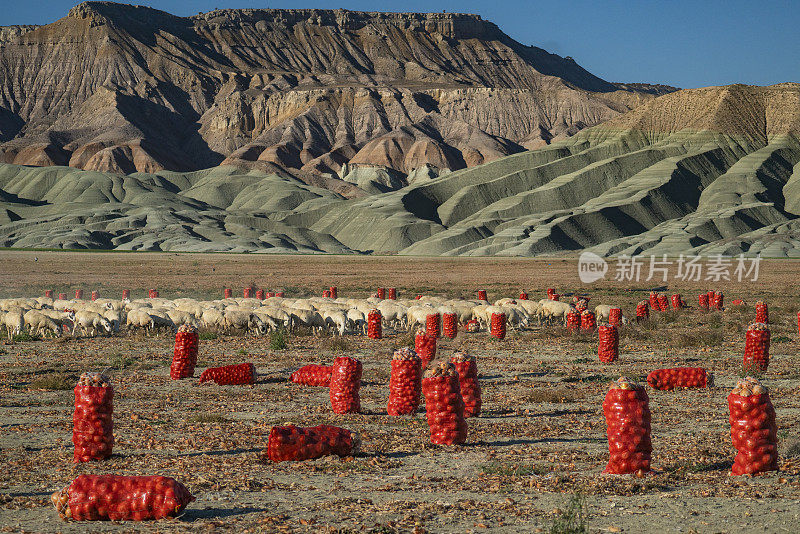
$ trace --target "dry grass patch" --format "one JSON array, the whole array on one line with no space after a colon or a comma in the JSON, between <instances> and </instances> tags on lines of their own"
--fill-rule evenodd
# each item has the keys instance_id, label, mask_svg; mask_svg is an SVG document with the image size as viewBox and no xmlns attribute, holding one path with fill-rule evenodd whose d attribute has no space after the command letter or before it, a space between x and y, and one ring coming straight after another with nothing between
<instances>
[{"instance_id":1,"label":"dry grass patch","mask_svg":"<svg viewBox=\"0 0 800 534\"><path fill-rule=\"evenodd\" d=\"M535 388L524 396L524 400L533 403L563 403L574 402L585 398L587 394L585 391L580 391L572 388L564 387L556 387L554 388Z\"/></svg>"},{"instance_id":2,"label":"dry grass patch","mask_svg":"<svg viewBox=\"0 0 800 534\"><path fill-rule=\"evenodd\" d=\"M54 373L34 379L29 385L29 389L42 390L72 390L76 385L78 378L72 375L60 373Z\"/></svg>"}]
</instances>

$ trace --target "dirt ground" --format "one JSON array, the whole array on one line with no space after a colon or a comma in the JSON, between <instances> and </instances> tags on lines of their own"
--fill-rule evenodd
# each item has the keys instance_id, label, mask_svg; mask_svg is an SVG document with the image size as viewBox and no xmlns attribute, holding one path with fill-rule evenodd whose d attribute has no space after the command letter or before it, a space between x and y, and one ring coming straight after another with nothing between
<instances>
[{"instance_id":1,"label":"dirt ground","mask_svg":"<svg viewBox=\"0 0 800 534\"><path fill-rule=\"evenodd\" d=\"M745 285L703 282L669 286L666 292L680 291L691 305L701 289L722 288L728 302L743 297L749 304L719 312L685 311L656 314L648 327L623 327L619 362L606 365L598 362L596 334L569 335L563 328L538 326L498 342L483 332L440 341L439 354L448 358L457 347L477 355L483 393L483 414L469 421L469 436L465 446L431 446L423 407L415 416L391 417L386 414L390 351L409 342L406 333L389 333L381 341L346 335L344 344L325 337L293 336L284 350L270 350L268 338L227 336L201 341L198 369L251 360L261 376L253 387L198 384L197 379L169 380L173 336L116 335L112 338L43 340L0 344L0 531L53 532L119 531L352 532L547 532L569 510L573 495L584 495L588 532L797 532L800 528L800 380L797 327L799 262L764 261L758 282ZM314 294L335 283L341 295L364 296L379 285L398 287L402 296L419 292L471 296L477 287L487 287L491 299L515 295L521 287L540 299L546 287L590 292L594 303L619 304L628 315L652 284L625 285L606 282L584 287L578 280L574 262L537 260L368 258L145 254L97 254L2 251L0 255L0 296L39 295L46 288L65 291L80 287L114 297L123 286L138 291L155 286L163 296L218 297L224 287L240 288L248 282L293 294ZM753 304L758 297L769 302L772 334L771 363L764 379L776 407L781 470L758 477L730 477L729 472L735 453L730 441L726 396L740 374L745 326L754 318ZM49 495L82 473L163 474L181 480L197 498L180 519L146 523L63 523L49 504ZM609 458L601 403L611 381L624 374L641 381L651 369L686 365L707 367L715 373L716 388L670 392L649 391L652 424L654 474L641 478L600 474ZM114 382L115 454L109 461L73 466L71 437L74 383L81 372L107 369ZM334 424L361 432L363 451L353 458L274 464L259 461L271 426L288 422L303 426ZM305 363L330 363L338 353L358 357L363 361L362 415L333 415L327 390L290 384L289 373Z\"/></svg>"}]
</instances>

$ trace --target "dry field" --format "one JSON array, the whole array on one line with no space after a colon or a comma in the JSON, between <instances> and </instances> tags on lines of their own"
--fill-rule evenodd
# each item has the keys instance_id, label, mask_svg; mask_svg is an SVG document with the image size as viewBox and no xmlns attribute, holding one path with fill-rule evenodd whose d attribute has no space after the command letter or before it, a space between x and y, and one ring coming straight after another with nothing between
<instances>
[{"instance_id":1,"label":"dry field","mask_svg":"<svg viewBox=\"0 0 800 534\"><path fill-rule=\"evenodd\" d=\"M390 334L381 339L291 336L285 349L271 350L269 339L229 336L201 341L197 377L204 367L252 361L261 375L254 387L199 385L196 379L172 381L168 378L173 339L171 335L25 341L0 347L0 531L69 532L101 531L370 532L550 532L568 513L574 495L583 495L588 532L796 532L800 526L800 383L796 316L799 306L800 262L764 261L758 283L670 284L667 294L678 290L692 306L700 289L722 288L727 302L743 297L749 305L718 312L685 311L656 313L648 327L623 327L619 362L608 365L598 363L596 335L571 335L557 327L536 327L498 342L482 332L439 343L442 356L464 347L477 357L483 391L483 415L471 420L465 446L431 446L424 411L412 417L386 416L390 351L409 342L407 333ZM553 260L233 256L225 255L15 252L0 252L0 297L42 294L43 290L99 289L106 296L117 296L122 287L134 289L134 298L152 286L164 296L219 297L224 287L240 288L249 282L292 295L313 294L335 283L341 295L364 296L376 286L396 286L401 296L418 293L471 296L478 287L489 289L490 300L516 294L521 287L538 299L548 287L589 292L597 302L620 304L628 316L652 285L625 286L608 282L581 287L573 261ZM735 453L730 441L726 396L741 372L744 328L755 317L752 305L759 297L769 302L772 333L771 364L765 379L777 412L781 471L751 478L728 476ZM162 474L181 480L197 498L180 519L150 523L63 523L50 505L48 496L81 473ZM642 380L650 369L701 365L714 371L717 388L674 392L650 391L654 474L643 477L602 475L608 454L601 403L610 382L622 374ZM115 385L115 454L109 461L73 466L71 441L72 387L81 371L109 369ZM354 458L329 458L300 463L263 464L259 458L271 426L289 421L304 426L328 423L360 431L364 450ZM307 363L329 363L338 354L354 355L363 361L362 415L333 415L326 389L296 386L287 381L292 370Z\"/></svg>"}]
</instances>

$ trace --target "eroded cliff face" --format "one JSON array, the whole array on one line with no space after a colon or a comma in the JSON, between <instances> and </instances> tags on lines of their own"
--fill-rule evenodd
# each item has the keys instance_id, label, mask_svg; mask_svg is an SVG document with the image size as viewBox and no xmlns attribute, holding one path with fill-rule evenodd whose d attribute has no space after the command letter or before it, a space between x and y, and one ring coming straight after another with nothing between
<instances>
[{"instance_id":1,"label":"eroded cliff face","mask_svg":"<svg viewBox=\"0 0 800 534\"><path fill-rule=\"evenodd\" d=\"M225 163L290 174L309 184L330 188L351 196L399 187L411 181L473 166L529 148L540 147L614 117L672 88L614 85L597 78L572 61L513 41L494 25L473 15L371 13L323 10L220 10L184 19L146 7L88 1L72 9L66 17L46 26L0 28L0 162L30 165L66 165L81 169L122 173L195 170Z\"/></svg>"}]
</instances>

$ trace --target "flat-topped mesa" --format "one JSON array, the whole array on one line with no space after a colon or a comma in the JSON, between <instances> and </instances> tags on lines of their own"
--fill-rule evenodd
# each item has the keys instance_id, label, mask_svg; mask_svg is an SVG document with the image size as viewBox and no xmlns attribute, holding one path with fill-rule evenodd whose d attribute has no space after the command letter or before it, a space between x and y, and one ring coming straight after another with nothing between
<instances>
[{"instance_id":1,"label":"flat-topped mesa","mask_svg":"<svg viewBox=\"0 0 800 534\"><path fill-rule=\"evenodd\" d=\"M377 28L393 26L404 30L421 31L454 39L481 39L490 40L501 39L504 35L496 25L482 19L479 15L456 13L407 13L350 11L343 9L330 10L320 9L223 9L200 14L190 17L196 23L226 24L226 22L255 24L261 22L278 26L288 27L300 24L323 26L334 26L347 31L356 31L370 25Z\"/></svg>"}]
</instances>

